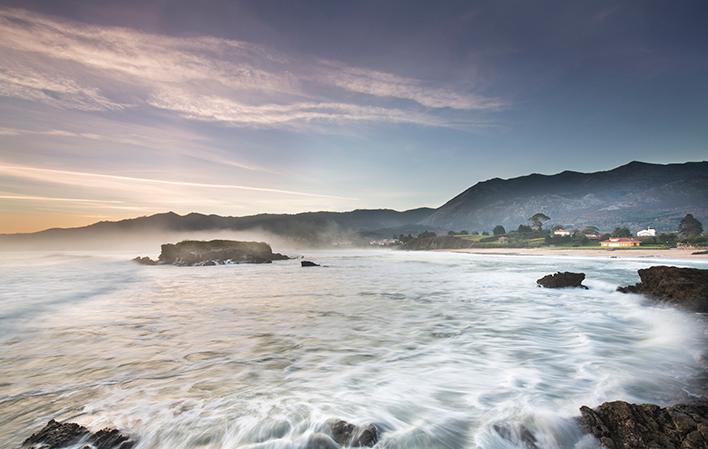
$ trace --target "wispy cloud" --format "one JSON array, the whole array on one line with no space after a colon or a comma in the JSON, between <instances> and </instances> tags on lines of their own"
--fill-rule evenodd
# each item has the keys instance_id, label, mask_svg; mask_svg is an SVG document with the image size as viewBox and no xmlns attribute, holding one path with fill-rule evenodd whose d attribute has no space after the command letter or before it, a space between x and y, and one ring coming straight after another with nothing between
<instances>
[{"instance_id":1,"label":"wispy cloud","mask_svg":"<svg viewBox=\"0 0 708 449\"><path fill-rule=\"evenodd\" d=\"M226 190L236 190L308 197L347 200L352 200L352 198L324 194L281 189L233 184L223 184L183 181L158 179L116 175L66 170L61 170L27 166L7 165L0 165L0 174L14 177L38 179L47 182L62 183L76 185L85 185L85 178L102 179L122 183L136 183L183 187L189 187Z\"/></svg>"},{"instance_id":2,"label":"wispy cloud","mask_svg":"<svg viewBox=\"0 0 708 449\"><path fill-rule=\"evenodd\" d=\"M95 132L81 132L64 129L36 129L14 128L0 128L0 137L37 136L72 139L79 139L100 142L116 143L161 152L168 152L172 154L181 154L187 157L212 163L218 165L233 167L250 171L272 173L277 173L277 171L256 165L240 162L217 148L218 144L205 140L202 136L175 129L154 129L138 125L119 125L111 123L110 130L101 125L101 121L94 120L86 127L95 130Z\"/></svg>"},{"instance_id":3,"label":"wispy cloud","mask_svg":"<svg viewBox=\"0 0 708 449\"><path fill-rule=\"evenodd\" d=\"M478 117L450 117L437 111L443 109L464 113L496 110L505 104L500 100L470 93L455 86L442 86L403 76L303 56L293 59L265 47L244 42L208 36L185 38L151 34L123 28L97 26L65 21L16 9L0 8L0 95L45 103L56 107L94 111L153 107L192 119L224 123L233 126L298 128L318 122L340 124L367 122L376 123L408 123L426 126L474 125Z\"/></svg>"},{"instance_id":4,"label":"wispy cloud","mask_svg":"<svg viewBox=\"0 0 708 449\"><path fill-rule=\"evenodd\" d=\"M8 67L7 61L4 66L0 66L0 96L14 97L46 103L56 107L92 111L122 109L124 105L110 100L101 94L98 89L80 85L74 80L61 77L60 75L39 72L25 66Z\"/></svg>"},{"instance_id":5,"label":"wispy cloud","mask_svg":"<svg viewBox=\"0 0 708 449\"><path fill-rule=\"evenodd\" d=\"M331 61L322 61L323 69L320 73L321 80L325 82L347 90L379 97L390 97L410 100L430 108L449 108L463 110L497 110L507 105L499 99L469 94L456 89L426 85L423 81L395 75L390 73L353 67Z\"/></svg>"},{"instance_id":6,"label":"wispy cloud","mask_svg":"<svg viewBox=\"0 0 708 449\"><path fill-rule=\"evenodd\" d=\"M131 210L145 210L145 208L136 206L127 205L122 201L98 199L76 198L54 197L44 196L28 195L8 193L0 193L0 199L7 200L42 202L49 202L72 203L76 205L83 205L86 207L93 209L97 208L108 209Z\"/></svg>"},{"instance_id":7,"label":"wispy cloud","mask_svg":"<svg viewBox=\"0 0 708 449\"><path fill-rule=\"evenodd\" d=\"M162 90L148 101L155 107L179 112L190 118L204 120L224 122L234 125L259 127L268 126L290 126L298 124L322 121L332 123L359 122L416 123L429 126L446 126L445 122L429 114L392 108L388 108L341 103L315 102L302 102L287 104L266 104L255 106L242 103L221 97L205 96L191 96L181 91Z\"/></svg>"}]
</instances>

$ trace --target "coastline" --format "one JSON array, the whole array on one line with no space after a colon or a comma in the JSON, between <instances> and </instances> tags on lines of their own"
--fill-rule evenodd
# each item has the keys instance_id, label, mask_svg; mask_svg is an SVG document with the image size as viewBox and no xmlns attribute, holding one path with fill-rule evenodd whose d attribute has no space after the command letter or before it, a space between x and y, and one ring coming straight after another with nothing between
<instances>
[{"instance_id":1,"label":"coastline","mask_svg":"<svg viewBox=\"0 0 708 449\"><path fill-rule=\"evenodd\" d=\"M542 248L474 248L452 249L436 249L431 251L442 252L448 252L478 254L513 255L528 256L570 256L593 257L616 258L645 258L708 261L708 254L691 254L699 249L681 249L677 248L663 249L616 249L612 250L602 249L544 247Z\"/></svg>"}]
</instances>

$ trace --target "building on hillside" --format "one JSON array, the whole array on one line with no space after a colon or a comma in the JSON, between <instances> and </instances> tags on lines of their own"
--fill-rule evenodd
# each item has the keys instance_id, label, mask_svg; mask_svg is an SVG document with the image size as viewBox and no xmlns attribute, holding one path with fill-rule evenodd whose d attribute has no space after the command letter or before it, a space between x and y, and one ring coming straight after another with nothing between
<instances>
[{"instance_id":1,"label":"building on hillside","mask_svg":"<svg viewBox=\"0 0 708 449\"><path fill-rule=\"evenodd\" d=\"M369 243L370 246L377 246L382 247L393 246L401 244L400 240L396 239L382 239L378 240L371 240Z\"/></svg>"},{"instance_id":2,"label":"building on hillside","mask_svg":"<svg viewBox=\"0 0 708 449\"><path fill-rule=\"evenodd\" d=\"M590 240L600 240L601 236L600 234L594 233L588 233L583 235Z\"/></svg>"},{"instance_id":3,"label":"building on hillside","mask_svg":"<svg viewBox=\"0 0 708 449\"><path fill-rule=\"evenodd\" d=\"M636 235L638 236L636 237L655 237L656 235L656 230L652 228L646 228L648 229L638 231Z\"/></svg>"},{"instance_id":4,"label":"building on hillside","mask_svg":"<svg viewBox=\"0 0 708 449\"><path fill-rule=\"evenodd\" d=\"M501 236L498 238L498 242L501 243L509 243L509 237L507 236Z\"/></svg>"},{"instance_id":5,"label":"building on hillside","mask_svg":"<svg viewBox=\"0 0 708 449\"><path fill-rule=\"evenodd\" d=\"M638 240L631 238L614 238L614 237L600 242L602 247L614 248L618 248L633 247L640 246L641 242Z\"/></svg>"},{"instance_id":6,"label":"building on hillside","mask_svg":"<svg viewBox=\"0 0 708 449\"><path fill-rule=\"evenodd\" d=\"M566 237L571 235L572 233L562 228L560 228L558 229L553 231L553 235L559 237Z\"/></svg>"}]
</instances>

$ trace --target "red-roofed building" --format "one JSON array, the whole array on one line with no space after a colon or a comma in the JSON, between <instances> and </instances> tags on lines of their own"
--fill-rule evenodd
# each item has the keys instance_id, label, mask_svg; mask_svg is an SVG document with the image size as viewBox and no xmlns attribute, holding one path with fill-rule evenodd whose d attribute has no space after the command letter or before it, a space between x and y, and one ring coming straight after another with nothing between
<instances>
[{"instance_id":1,"label":"red-roofed building","mask_svg":"<svg viewBox=\"0 0 708 449\"><path fill-rule=\"evenodd\" d=\"M619 238L610 238L607 240L601 241L601 247L616 248L631 247L640 246L641 242L633 238L626 238L623 237Z\"/></svg>"}]
</instances>

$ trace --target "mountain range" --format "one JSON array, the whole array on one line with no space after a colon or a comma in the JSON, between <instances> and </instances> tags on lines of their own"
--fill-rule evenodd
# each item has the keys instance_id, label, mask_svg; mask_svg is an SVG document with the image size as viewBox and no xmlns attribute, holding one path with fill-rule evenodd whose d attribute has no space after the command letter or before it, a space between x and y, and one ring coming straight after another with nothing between
<instances>
[{"instance_id":1,"label":"mountain range","mask_svg":"<svg viewBox=\"0 0 708 449\"><path fill-rule=\"evenodd\" d=\"M682 216L689 212L704 223L708 217L708 161L665 165L644 163L635 161L608 171L589 173L566 171L552 175L533 174L509 179L496 178L475 184L437 209L421 208L401 212L389 209L357 210L346 212L309 212L297 214L263 214L241 217L230 217L193 213L182 215L171 212L113 222L105 221L78 228L52 229L34 233L0 235L0 249L51 249L94 248L153 237L178 240L185 234L213 235L227 233L265 234L270 237L286 239L290 244L305 246L328 246L334 244L359 244L369 239L428 230L443 232L450 230L484 231L500 224L511 230L528 222L528 217L540 211L551 217L550 223L576 227L594 225L604 230L610 230L617 226L626 226L634 230L651 226L659 230L675 230Z\"/></svg>"}]
</instances>

